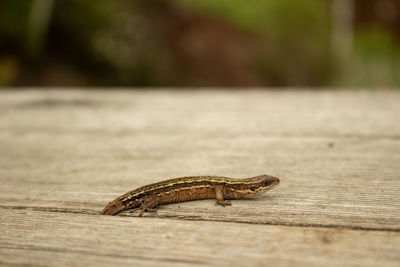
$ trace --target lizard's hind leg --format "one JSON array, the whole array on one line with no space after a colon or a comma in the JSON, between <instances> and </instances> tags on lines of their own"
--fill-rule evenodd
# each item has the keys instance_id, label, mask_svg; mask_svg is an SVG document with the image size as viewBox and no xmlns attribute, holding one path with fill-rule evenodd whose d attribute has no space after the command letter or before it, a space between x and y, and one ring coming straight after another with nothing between
<instances>
[{"instance_id":1,"label":"lizard's hind leg","mask_svg":"<svg viewBox=\"0 0 400 267\"><path fill-rule=\"evenodd\" d=\"M139 217L141 217L145 211L148 212L157 212L157 210L156 208L158 204L156 199L147 198L143 198L142 200L141 198L141 203L139 207L136 208L131 210L130 212L133 212L137 210L141 210L139 214Z\"/></svg>"}]
</instances>

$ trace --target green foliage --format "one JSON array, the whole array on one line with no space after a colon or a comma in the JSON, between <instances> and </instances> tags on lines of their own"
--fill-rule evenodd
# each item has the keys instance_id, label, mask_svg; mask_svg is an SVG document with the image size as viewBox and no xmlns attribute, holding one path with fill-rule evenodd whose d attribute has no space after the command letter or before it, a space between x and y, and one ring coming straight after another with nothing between
<instances>
[{"instance_id":1,"label":"green foliage","mask_svg":"<svg viewBox=\"0 0 400 267\"><path fill-rule=\"evenodd\" d=\"M282 0L278 1L274 0L250 0L246 1L238 0L222 0L218 1L208 0L183 0L186 4L194 6L200 10L209 12L227 19L233 23L247 30L271 35L275 37L282 37L294 34L297 35L300 28L307 32L324 31L328 25L327 24L326 14L327 8L326 4L317 0Z\"/></svg>"},{"instance_id":2,"label":"green foliage","mask_svg":"<svg viewBox=\"0 0 400 267\"><path fill-rule=\"evenodd\" d=\"M400 86L400 47L396 43L392 35L382 29L376 28L371 28L369 29L359 30L356 35L354 44L355 58L355 65L354 80L352 83L363 86L386 87L396 87Z\"/></svg>"},{"instance_id":3,"label":"green foliage","mask_svg":"<svg viewBox=\"0 0 400 267\"><path fill-rule=\"evenodd\" d=\"M0 48L5 39L12 40L13 44L21 47L25 40L29 14L31 6L31 1L3 0L0 4Z\"/></svg>"},{"instance_id":4,"label":"green foliage","mask_svg":"<svg viewBox=\"0 0 400 267\"><path fill-rule=\"evenodd\" d=\"M362 57L389 58L399 55L399 48L396 44L393 36L383 30L383 29L374 28L372 29L368 29L360 30L356 33L354 47L358 54Z\"/></svg>"}]
</instances>

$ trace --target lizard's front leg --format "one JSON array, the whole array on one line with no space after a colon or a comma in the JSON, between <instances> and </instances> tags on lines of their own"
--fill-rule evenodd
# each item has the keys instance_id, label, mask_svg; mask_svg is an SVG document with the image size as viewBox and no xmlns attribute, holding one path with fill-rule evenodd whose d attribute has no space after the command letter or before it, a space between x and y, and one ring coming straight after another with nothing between
<instances>
[{"instance_id":1,"label":"lizard's front leg","mask_svg":"<svg viewBox=\"0 0 400 267\"><path fill-rule=\"evenodd\" d=\"M216 185L215 188L215 192L217 203L218 204L223 205L221 206L231 205L231 202L227 200L224 200L224 186L222 185Z\"/></svg>"}]
</instances>

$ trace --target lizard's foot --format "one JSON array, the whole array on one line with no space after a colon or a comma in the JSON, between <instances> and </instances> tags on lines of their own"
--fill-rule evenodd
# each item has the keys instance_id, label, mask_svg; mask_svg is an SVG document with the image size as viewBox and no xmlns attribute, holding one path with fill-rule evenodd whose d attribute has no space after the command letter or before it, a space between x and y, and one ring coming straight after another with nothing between
<instances>
[{"instance_id":1,"label":"lizard's foot","mask_svg":"<svg viewBox=\"0 0 400 267\"><path fill-rule=\"evenodd\" d=\"M227 206L231 205L231 202L227 200L217 200L217 203L215 204L218 204L224 207Z\"/></svg>"}]
</instances>

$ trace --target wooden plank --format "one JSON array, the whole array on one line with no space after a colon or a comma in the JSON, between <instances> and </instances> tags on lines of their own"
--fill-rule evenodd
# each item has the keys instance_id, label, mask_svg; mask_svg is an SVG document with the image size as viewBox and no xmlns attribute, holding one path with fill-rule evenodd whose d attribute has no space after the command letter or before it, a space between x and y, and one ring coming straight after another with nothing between
<instances>
[{"instance_id":1,"label":"wooden plank","mask_svg":"<svg viewBox=\"0 0 400 267\"><path fill-rule=\"evenodd\" d=\"M214 205L214 201L199 201L163 206L155 216L202 220L230 221L273 224L321 226L337 226L354 228L400 230L400 124L396 123L400 108L400 93L392 92L304 91L250 91L246 92L202 91L188 92L180 91L89 91L26 91L19 93L8 91L0 92L0 206L9 208L62 211L95 214L112 199L136 187L163 179L191 175L222 175L236 177L251 176L265 173L281 177L281 186L255 199L234 201L233 206L224 208Z\"/></svg>"},{"instance_id":2,"label":"wooden plank","mask_svg":"<svg viewBox=\"0 0 400 267\"><path fill-rule=\"evenodd\" d=\"M47 212L0 209L0 260L1 264L77 265L139 264L144 265L178 265L259 266L263 265L282 266L297 264L312 266L328 265L333 266L353 265L372 266L397 266L400 261L400 232L364 231L307 227L292 227L220 222L187 221L153 218L132 218Z\"/></svg>"},{"instance_id":3,"label":"wooden plank","mask_svg":"<svg viewBox=\"0 0 400 267\"><path fill-rule=\"evenodd\" d=\"M336 90L310 91L272 91L260 90L238 91L207 90L187 91L176 90L108 91L51 90L4 91L0 91L0 102L1 116L9 119L1 121L0 127L19 134L28 129L31 133L42 132L67 134L73 132L126 136L139 135L183 136L190 134L198 135L213 134L218 137L218 134L228 137L253 135L258 136L321 137L342 136L400 138L400 126L396 123L399 110L400 93L396 91L340 91Z\"/></svg>"}]
</instances>

